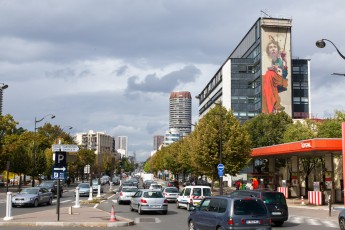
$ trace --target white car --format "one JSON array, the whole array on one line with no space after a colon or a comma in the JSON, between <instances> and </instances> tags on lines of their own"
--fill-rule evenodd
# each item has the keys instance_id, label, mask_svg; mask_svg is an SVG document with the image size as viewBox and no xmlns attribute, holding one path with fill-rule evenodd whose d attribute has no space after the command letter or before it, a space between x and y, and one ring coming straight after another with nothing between
<instances>
[{"instance_id":1,"label":"white car","mask_svg":"<svg viewBox=\"0 0 345 230\"><path fill-rule=\"evenodd\" d=\"M135 186L123 186L121 190L117 199L117 203L120 204L125 203L123 202L127 202L129 203L132 197L138 190L139 189Z\"/></svg>"},{"instance_id":2,"label":"white car","mask_svg":"<svg viewBox=\"0 0 345 230\"><path fill-rule=\"evenodd\" d=\"M155 189L162 190L162 185L158 184L151 184L149 188L150 189Z\"/></svg>"}]
</instances>

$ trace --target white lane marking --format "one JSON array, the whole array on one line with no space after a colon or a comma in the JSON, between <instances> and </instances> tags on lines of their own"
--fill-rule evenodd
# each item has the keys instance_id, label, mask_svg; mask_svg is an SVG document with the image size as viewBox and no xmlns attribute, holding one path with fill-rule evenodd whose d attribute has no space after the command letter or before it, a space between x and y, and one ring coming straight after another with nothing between
<instances>
[{"instance_id":1,"label":"white lane marking","mask_svg":"<svg viewBox=\"0 0 345 230\"><path fill-rule=\"evenodd\" d=\"M328 227L335 228L339 228L339 224L338 223L334 221L323 220L320 222L324 223L322 224Z\"/></svg>"},{"instance_id":2,"label":"white lane marking","mask_svg":"<svg viewBox=\"0 0 345 230\"><path fill-rule=\"evenodd\" d=\"M306 218L305 221L308 225L321 225L320 221L316 219Z\"/></svg>"}]
</instances>

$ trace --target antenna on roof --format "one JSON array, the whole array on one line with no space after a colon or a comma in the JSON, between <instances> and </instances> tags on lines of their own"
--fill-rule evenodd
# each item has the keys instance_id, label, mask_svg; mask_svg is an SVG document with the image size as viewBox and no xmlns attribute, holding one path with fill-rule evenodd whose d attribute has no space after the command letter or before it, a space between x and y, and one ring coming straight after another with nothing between
<instances>
[{"instance_id":1,"label":"antenna on roof","mask_svg":"<svg viewBox=\"0 0 345 230\"><path fill-rule=\"evenodd\" d=\"M259 12L261 12L267 16L267 17L272 18L271 16L262 10Z\"/></svg>"}]
</instances>

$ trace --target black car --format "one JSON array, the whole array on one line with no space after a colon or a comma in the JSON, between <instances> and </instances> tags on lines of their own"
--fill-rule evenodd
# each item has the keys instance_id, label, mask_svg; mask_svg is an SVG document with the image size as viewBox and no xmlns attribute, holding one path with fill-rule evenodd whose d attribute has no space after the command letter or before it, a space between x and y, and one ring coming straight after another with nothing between
<instances>
[{"instance_id":1,"label":"black car","mask_svg":"<svg viewBox=\"0 0 345 230\"><path fill-rule=\"evenodd\" d=\"M272 222L277 226L281 226L288 218L288 208L284 194L280 192L261 189L258 190L237 190L230 193L230 196L235 197L255 197L260 199L264 202L268 209L270 213Z\"/></svg>"},{"instance_id":2,"label":"black car","mask_svg":"<svg viewBox=\"0 0 345 230\"><path fill-rule=\"evenodd\" d=\"M54 196L57 196L58 193L56 192L58 191L57 186L58 181L56 180L45 180L41 182L42 183L37 186L39 187L43 187L47 189L51 192L52 192ZM63 185L60 181L60 187L59 191L60 197L62 197L63 191Z\"/></svg>"},{"instance_id":3,"label":"black car","mask_svg":"<svg viewBox=\"0 0 345 230\"><path fill-rule=\"evenodd\" d=\"M251 229L270 230L272 229L270 216L267 207L261 199L253 197L240 197L218 196L211 196L203 198L196 207L192 206L188 221L188 229Z\"/></svg>"}]
</instances>

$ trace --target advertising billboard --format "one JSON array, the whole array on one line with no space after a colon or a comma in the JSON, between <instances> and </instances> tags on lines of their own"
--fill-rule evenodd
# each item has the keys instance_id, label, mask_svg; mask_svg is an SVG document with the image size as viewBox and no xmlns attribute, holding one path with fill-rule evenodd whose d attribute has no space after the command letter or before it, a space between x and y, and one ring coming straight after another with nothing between
<instances>
[{"instance_id":1,"label":"advertising billboard","mask_svg":"<svg viewBox=\"0 0 345 230\"><path fill-rule=\"evenodd\" d=\"M291 116L292 114L291 89L291 20L271 19L263 19L261 26L261 36L262 74L262 113L271 113L280 111L284 111Z\"/></svg>"}]
</instances>

